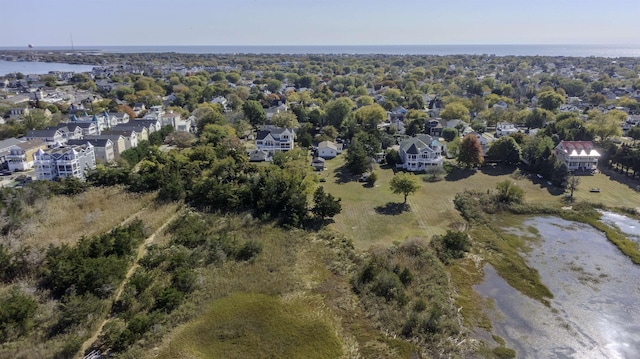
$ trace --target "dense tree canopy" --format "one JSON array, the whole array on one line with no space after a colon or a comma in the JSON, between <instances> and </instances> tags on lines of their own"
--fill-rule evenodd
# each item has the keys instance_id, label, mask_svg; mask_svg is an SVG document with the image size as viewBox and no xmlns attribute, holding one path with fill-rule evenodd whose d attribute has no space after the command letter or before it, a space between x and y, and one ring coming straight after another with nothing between
<instances>
[{"instance_id":1,"label":"dense tree canopy","mask_svg":"<svg viewBox=\"0 0 640 359\"><path fill-rule=\"evenodd\" d=\"M458 163L464 167L469 168L476 167L482 165L484 161L482 148L480 143L475 135L471 134L464 137L461 142L459 146L458 154L457 159Z\"/></svg>"}]
</instances>

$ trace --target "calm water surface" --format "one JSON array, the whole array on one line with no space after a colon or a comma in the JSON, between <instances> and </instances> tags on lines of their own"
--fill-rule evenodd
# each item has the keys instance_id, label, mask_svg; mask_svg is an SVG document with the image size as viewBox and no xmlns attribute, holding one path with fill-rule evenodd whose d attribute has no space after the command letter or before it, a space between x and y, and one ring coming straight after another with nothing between
<instances>
[{"instance_id":1,"label":"calm water surface","mask_svg":"<svg viewBox=\"0 0 640 359\"><path fill-rule=\"evenodd\" d=\"M508 346L516 350L519 358L640 358L640 266L635 265L601 234L590 226L551 217L540 217L526 220L522 227L535 227L539 232L539 240L532 240L532 250L524 256L529 265L538 271L543 282L554 294L550 308L521 294L506 283L491 266L485 266L485 280L474 288L483 297L492 299L495 305L489 314L493 322L494 333L504 338ZM526 232L518 229L505 229L505 231L526 236Z\"/></svg>"}]
</instances>

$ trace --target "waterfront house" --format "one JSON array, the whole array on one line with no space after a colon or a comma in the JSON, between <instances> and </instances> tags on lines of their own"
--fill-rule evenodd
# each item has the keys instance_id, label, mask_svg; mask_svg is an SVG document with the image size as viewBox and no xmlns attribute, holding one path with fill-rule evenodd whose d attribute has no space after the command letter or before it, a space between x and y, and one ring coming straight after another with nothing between
<instances>
[{"instance_id":1,"label":"waterfront house","mask_svg":"<svg viewBox=\"0 0 640 359\"><path fill-rule=\"evenodd\" d=\"M593 171L597 169L598 160L601 156L597 150L594 147L592 141L562 141L555 147L554 152L559 161L560 161L566 165L569 171Z\"/></svg>"},{"instance_id":2,"label":"waterfront house","mask_svg":"<svg viewBox=\"0 0 640 359\"><path fill-rule=\"evenodd\" d=\"M410 171L423 171L435 166L442 166L443 160L442 154L445 150L445 146L436 139L428 135L422 134L409 138L401 142L399 152L402 163L396 165L397 168L401 168Z\"/></svg>"},{"instance_id":3,"label":"waterfront house","mask_svg":"<svg viewBox=\"0 0 640 359\"><path fill-rule=\"evenodd\" d=\"M45 150L39 149L34 156L34 166L37 180L52 180L59 178L74 177L83 180L85 179L85 170L94 169L96 165L94 147L89 143L81 145L67 146L62 146Z\"/></svg>"}]
</instances>

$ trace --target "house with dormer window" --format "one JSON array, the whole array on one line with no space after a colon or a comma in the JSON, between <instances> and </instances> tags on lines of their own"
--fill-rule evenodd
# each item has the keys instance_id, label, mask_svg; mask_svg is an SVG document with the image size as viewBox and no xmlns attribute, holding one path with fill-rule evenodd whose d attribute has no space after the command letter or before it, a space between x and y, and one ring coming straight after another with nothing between
<instances>
[{"instance_id":1,"label":"house with dormer window","mask_svg":"<svg viewBox=\"0 0 640 359\"><path fill-rule=\"evenodd\" d=\"M255 143L258 150L266 151L271 158L277 151L287 151L293 149L295 134L292 128L283 128L272 126L264 126L256 135Z\"/></svg>"},{"instance_id":2,"label":"house with dormer window","mask_svg":"<svg viewBox=\"0 0 640 359\"><path fill-rule=\"evenodd\" d=\"M396 167L399 168L414 172L420 171L424 171L434 166L442 166L443 160L442 154L445 152L445 146L435 138L425 134L422 134L405 140L400 143L400 148L399 152L402 163L397 164Z\"/></svg>"},{"instance_id":3,"label":"house with dormer window","mask_svg":"<svg viewBox=\"0 0 640 359\"><path fill-rule=\"evenodd\" d=\"M598 160L601 156L599 152L594 147L593 143L590 141L562 141L555 147L554 152L559 161L560 161L566 165L569 171L593 171L597 169Z\"/></svg>"},{"instance_id":4,"label":"house with dormer window","mask_svg":"<svg viewBox=\"0 0 640 359\"><path fill-rule=\"evenodd\" d=\"M83 180L85 179L85 170L96 168L96 162L94 148L89 142L83 145L67 146L63 146L46 150L40 149L34 154L34 166L37 180L52 180L59 178L74 177Z\"/></svg>"}]
</instances>

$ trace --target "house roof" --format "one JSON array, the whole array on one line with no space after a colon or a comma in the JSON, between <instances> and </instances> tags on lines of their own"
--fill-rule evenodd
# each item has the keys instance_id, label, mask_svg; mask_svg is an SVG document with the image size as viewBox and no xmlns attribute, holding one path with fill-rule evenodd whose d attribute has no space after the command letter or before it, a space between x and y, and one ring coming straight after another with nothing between
<instances>
[{"instance_id":1,"label":"house roof","mask_svg":"<svg viewBox=\"0 0 640 359\"><path fill-rule=\"evenodd\" d=\"M103 139L82 139L68 140L67 144L70 145L84 145L88 143L95 147L106 147L110 142L112 143L111 139L105 138Z\"/></svg>"},{"instance_id":2,"label":"house roof","mask_svg":"<svg viewBox=\"0 0 640 359\"><path fill-rule=\"evenodd\" d=\"M136 131L130 130L111 130L109 131L103 131L102 134L105 135L120 135L124 137L130 137Z\"/></svg>"},{"instance_id":3,"label":"house roof","mask_svg":"<svg viewBox=\"0 0 640 359\"><path fill-rule=\"evenodd\" d=\"M16 144L16 146L20 148L25 151L36 148L44 146L46 146L46 143L41 139L32 139L27 141Z\"/></svg>"},{"instance_id":4,"label":"house roof","mask_svg":"<svg viewBox=\"0 0 640 359\"><path fill-rule=\"evenodd\" d=\"M9 138L0 141L0 150L4 149L8 149L10 147L17 145L21 143L22 142L15 138Z\"/></svg>"},{"instance_id":5,"label":"house roof","mask_svg":"<svg viewBox=\"0 0 640 359\"><path fill-rule=\"evenodd\" d=\"M53 129L33 130L28 131L26 137L40 138L44 138L53 137L57 134L61 135L60 134L60 131L58 129L54 128Z\"/></svg>"},{"instance_id":6,"label":"house roof","mask_svg":"<svg viewBox=\"0 0 640 359\"><path fill-rule=\"evenodd\" d=\"M318 144L318 149L325 148L329 148L334 150L337 151L337 145L334 143L330 141L323 141Z\"/></svg>"},{"instance_id":7,"label":"house roof","mask_svg":"<svg viewBox=\"0 0 640 359\"><path fill-rule=\"evenodd\" d=\"M567 155L571 157L585 156L592 157L599 157L601 156L595 149L591 141L561 141L556 147L556 149L563 152Z\"/></svg>"},{"instance_id":8,"label":"house roof","mask_svg":"<svg viewBox=\"0 0 640 359\"><path fill-rule=\"evenodd\" d=\"M419 136L409 138L401 142L400 145L401 150L409 154L418 154L426 148L428 148L430 151L432 147L441 147L442 145L438 140L428 135L424 134L417 135Z\"/></svg>"}]
</instances>

